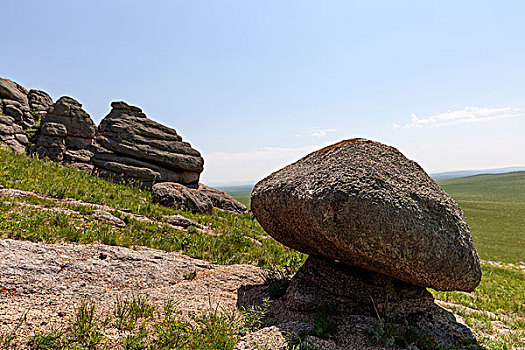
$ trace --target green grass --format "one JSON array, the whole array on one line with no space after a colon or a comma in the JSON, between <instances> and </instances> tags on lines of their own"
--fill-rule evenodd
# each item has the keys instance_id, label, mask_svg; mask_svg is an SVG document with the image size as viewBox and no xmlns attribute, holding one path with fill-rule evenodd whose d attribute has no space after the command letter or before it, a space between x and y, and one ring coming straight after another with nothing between
<instances>
[{"instance_id":1,"label":"green grass","mask_svg":"<svg viewBox=\"0 0 525 350\"><path fill-rule=\"evenodd\" d=\"M483 279L481 283L472 293L458 292L431 292L438 299L455 305L444 305L466 319L466 323L478 334L478 339L491 349L507 349L511 346L525 346L525 270L508 265L494 266L487 264L482 264ZM499 334L493 322L502 322L512 331L508 334Z\"/></svg>"},{"instance_id":2,"label":"green grass","mask_svg":"<svg viewBox=\"0 0 525 350\"><path fill-rule=\"evenodd\" d=\"M152 203L150 192L109 182L83 172L60 166L52 162L18 155L0 146L0 186L30 191L57 199L72 198L92 203L109 205L115 208L122 208L136 214L144 215L162 222L165 215L181 214L213 230L212 235L191 228L187 230L178 230L166 224L156 225L125 217L126 227L119 228L98 220L83 220L82 215L89 214L90 209L67 206L77 211L80 215L69 215L20 205L26 202L48 207L59 206L57 202L31 197L0 197L0 238L24 239L33 241L89 243L93 242L130 247L136 245L171 251L181 252L192 257L204 259L217 264L249 263L266 268L288 268L295 271L305 261L305 255L288 248L269 237L251 214L239 215L217 210L211 215L192 214Z\"/></svg>"},{"instance_id":3,"label":"green grass","mask_svg":"<svg viewBox=\"0 0 525 350\"><path fill-rule=\"evenodd\" d=\"M70 318L67 327L62 330L50 330L43 332L36 331L29 339L25 340L9 334L9 342L4 342L2 349L12 349L27 348L33 350L99 349L146 350L168 349L191 350L229 350L233 349L246 328L242 319L233 314L224 312L218 309L212 309L200 315L191 314L185 317L179 309L175 309L175 305L170 299L159 308L142 296L130 296L115 304L114 308L105 313L98 312L97 305L87 300L82 300ZM115 339L115 333L120 336Z\"/></svg>"},{"instance_id":4,"label":"green grass","mask_svg":"<svg viewBox=\"0 0 525 350\"><path fill-rule=\"evenodd\" d=\"M438 182L458 203L462 209L469 224L474 242L481 259L514 263L525 260L525 171L504 174L492 175L481 175Z\"/></svg>"}]
</instances>

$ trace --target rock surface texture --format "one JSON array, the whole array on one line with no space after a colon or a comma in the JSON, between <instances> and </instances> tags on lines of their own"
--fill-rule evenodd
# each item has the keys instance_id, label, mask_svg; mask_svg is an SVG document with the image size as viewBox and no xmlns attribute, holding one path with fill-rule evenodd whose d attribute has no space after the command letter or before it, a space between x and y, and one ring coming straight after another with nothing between
<instances>
[{"instance_id":1,"label":"rock surface texture","mask_svg":"<svg viewBox=\"0 0 525 350\"><path fill-rule=\"evenodd\" d=\"M128 105L124 102L113 102L111 112L101 121L97 143L103 147L103 151L97 153L92 161L99 169L101 174L111 177L135 180L147 186L151 186L155 182L174 182L192 185L196 185L203 168L203 159L198 151L194 149L177 134L175 130L160 124L146 117L140 108Z\"/></svg>"},{"instance_id":2,"label":"rock surface texture","mask_svg":"<svg viewBox=\"0 0 525 350\"><path fill-rule=\"evenodd\" d=\"M49 96L43 92L35 90L28 91L20 85L10 80L6 79L0 78L0 140L6 144L13 150L18 153L25 153L29 142L27 130L33 127L36 121L35 119L36 113L45 113L51 101Z\"/></svg>"},{"instance_id":3,"label":"rock surface texture","mask_svg":"<svg viewBox=\"0 0 525 350\"><path fill-rule=\"evenodd\" d=\"M54 161L65 163L74 168L84 170L92 170L93 166L90 162L95 151L94 144L94 138L97 134L97 128L95 124L88 113L84 110L79 102L72 98L65 96L59 99L56 103L52 105L47 114L41 121L41 135L38 137L36 145L36 153L41 157L46 157Z\"/></svg>"},{"instance_id":4,"label":"rock surface texture","mask_svg":"<svg viewBox=\"0 0 525 350\"><path fill-rule=\"evenodd\" d=\"M236 213L245 213L247 209L245 205L241 203L236 200L230 195L224 192L214 188L207 186L203 184L199 184L198 192L207 196L211 201L214 207L231 212Z\"/></svg>"},{"instance_id":5,"label":"rock surface texture","mask_svg":"<svg viewBox=\"0 0 525 350\"><path fill-rule=\"evenodd\" d=\"M153 185L152 190L153 200L154 202L184 210L190 211L194 213L212 213L213 204L209 198L196 190L177 183L165 182Z\"/></svg>"},{"instance_id":6,"label":"rock surface texture","mask_svg":"<svg viewBox=\"0 0 525 350\"><path fill-rule=\"evenodd\" d=\"M422 169L418 164L406 158L395 148L365 139L350 139L312 153L300 160L272 174L258 183L252 194L252 211L265 230L276 239L284 244L306 253L340 261L346 264L378 272L414 285L446 291L456 290L471 291L478 285L481 279L480 263L469 232L469 228L461 210L451 197L440 188Z\"/></svg>"}]
</instances>

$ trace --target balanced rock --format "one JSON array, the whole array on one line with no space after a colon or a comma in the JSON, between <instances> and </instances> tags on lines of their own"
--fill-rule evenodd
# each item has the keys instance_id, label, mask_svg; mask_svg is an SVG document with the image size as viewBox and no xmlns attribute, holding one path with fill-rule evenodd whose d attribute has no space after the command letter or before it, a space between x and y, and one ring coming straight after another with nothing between
<instances>
[{"instance_id":1,"label":"balanced rock","mask_svg":"<svg viewBox=\"0 0 525 350\"><path fill-rule=\"evenodd\" d=\"M226 193L215 188L210 187L203 184L199 184L198 192L203 194L207 196L211 201L214 207L227 211L241 214L246 212L246 206L236 200L230 195Z\"/></svg>"},{"instance_id":2,"label":"balanced rock","mask_svg":"<svg viewBox=\"0 0 525 350\"><path fill-rule=\"evenodd\" d=\"M155 182L175 182L196 185L203 168L203 160L199 152L191 147L189 143L183 142L181 137L172 129L147 118L140 108L128 105L124 102L113 102L111 112L100 122L97 142L104 150L100 152L94 157L93 162L97 165L99 173L105 174L111 177L120 177L138 181L149 187Z\"/></svg>"},{"instance_id":3,"label":"balanced rock","mask_svg":"<svg viewBox=\"0 0 525 350\"><path fill-rule=\"evenodd\" d=\"M154 184L152 190L152 194L153 202L162 204L162 205L174 207L178 209L190 211L194 213L211 213L213 206L209 198L195 189L189 188L179 183L165 182Z\"/></svg>"},{"instance_id":4,"label":"balanced rock","mask_svg":"<svg viewBox=\"0 0 525 350\"><path fill-rule=\"evenodd\" d=\"M452 198L431 179L418 164L406 158L396 149L377 142L364 139L351 139L323 148L272 174L258 183L252 192L251 207L254 214L265 230L276 239L284 244L311 255L337 260L348 265L362 268L384 274L414 285L446 291L455 290L471 291L480 283L481 271L478 256L471 238L468 225L461 210Z\"/></svg>"}]
</instances>

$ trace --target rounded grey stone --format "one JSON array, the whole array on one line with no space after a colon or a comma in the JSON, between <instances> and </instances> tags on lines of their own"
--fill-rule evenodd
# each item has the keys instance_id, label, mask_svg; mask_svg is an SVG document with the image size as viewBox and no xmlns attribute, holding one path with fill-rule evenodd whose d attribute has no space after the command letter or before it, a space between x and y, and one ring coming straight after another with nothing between
<instances>
[{"instance_id":1,"label":"rounded grey stone","mask_svg":"<svg viewBox=\"0 0 525 350\"><path fill-rule=\"evenodd\" d=\"M479 259L471 238L468 225L461 210L454 200L431 179L418 164L406 158L396 149L377 142L363 139L350 139L327 147L315 152L261 180L255 187L251 199L251 208L257 219L268 233L282 243L305 253L338 260L346 264L382 273L415 285L448 291L453 290L471 291L479 284L481 277Z\"/></svg>"}]
</instances>

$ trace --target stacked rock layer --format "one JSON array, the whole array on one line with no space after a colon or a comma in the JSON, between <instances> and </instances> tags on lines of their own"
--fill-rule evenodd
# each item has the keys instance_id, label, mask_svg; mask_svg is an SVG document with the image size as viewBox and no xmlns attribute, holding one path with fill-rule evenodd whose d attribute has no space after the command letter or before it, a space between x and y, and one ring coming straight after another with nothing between
<instances>
[{"instance_id":1,"label":"stacked rock layer","mask_svg":"<svg viewBox=\"0 0 525 350\"><path fill-rule=\"evenodd\" d=\"M124 102L113 102L111 111L100 123L97 142L101 147L100 151L92 158L92 162L96 165L100 174L114 178L122 177L135 180L149 187L156 182L173 182L197 186L200 174L203 170L203 159L198 151L193 148L178 135L175 130L158 123L146 117L140 108L128 105Z\"/></svg>"},{"instance_id":2,"label":"stacked rock layer","mask_svg":"<svg viewBox=\"0 0 525 350\"><path fill-rule=\"evenodd\" d=\"M27 147L29 143L28 135L32 135L28 131L34 127L40 117L46 113L52 103L52 99L47 93L37 90L27 90L19 84L7 79L0 78L0 140L6 144L17 153L25 153Z\"/></svg>"},{"instance_id":3,"label":"stacked rock layer","mask_svg":"<svg viewBox=\"0 0 525 350\"><path fill-rule=\"evenodd\" d=\"M41 134L38 138L36 152L42 157L46 157L54 161L63 162L77 169L86 170L92 170L93 166L90 161L95 152L94 143L94 139L97 133L97 127L86 111L82 109L82 105L77 101L72 98L64 96L59 99L49 110L46 116L42 119L41 126Z\"/></svg>"}]
</instances>

